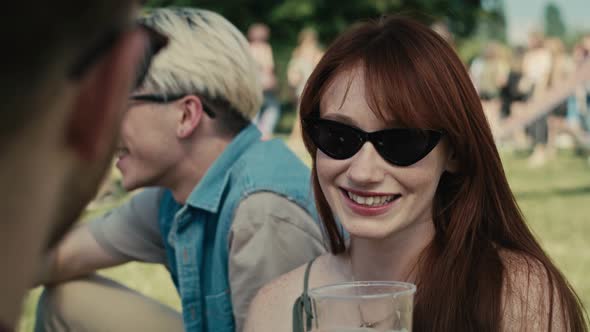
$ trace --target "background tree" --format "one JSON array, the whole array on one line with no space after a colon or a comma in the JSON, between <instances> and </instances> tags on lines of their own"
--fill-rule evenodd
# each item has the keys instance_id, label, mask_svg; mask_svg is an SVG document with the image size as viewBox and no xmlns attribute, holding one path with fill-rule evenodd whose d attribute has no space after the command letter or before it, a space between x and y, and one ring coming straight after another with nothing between
<instances>
[{"instance_id":1,"label":"background tree","mask_svg":"<svg viewBox=\"0 0 590 332\"><path fill-rule=\"evenodd\" d=\"M273 32L273 39L280 41L295 42L298 31L307 26L312 26L316 28L323 40L331 40L349 25L361 19L373 18L386 13L396 13L403 12L415 17L427 23L444 18L448 20L452 32L460 38L469 36L476 26L481 6L481 0L352 0L348 1L336 0L236 0L229 1L211 0L149 0L146 7L179 6L193 6L213 10L223 15L244 32L252 22L264 22L270 26Z\"/></svg>"},{"instance_id":2,"label":"background tree","mask_svg":"<svg viewBox=\"0 0 590 332\"><path fill-rule=\"evenodd\" d=\"M507 44L507 27L505 15L504 0L482 0L480 9L477 14L478 23L473 31L466 38L461 38L457 50L460 56L466 63L470 63L474 58L481 54L483 48L491 41L495 41L505 45Z\"/></svg>"},{"instance_id":3,"label":"background tree","mask_svg":"<svg viewBox=\"0 0 590 332\"><path fill-rule=\"evenodd\" d=\"M566 26L561 16L560 8L553 3L549 3L545 8L544 13L544 25L545 35L549 37L557 37L562 39L566 37Z\"/></svg>"}]
</instances>

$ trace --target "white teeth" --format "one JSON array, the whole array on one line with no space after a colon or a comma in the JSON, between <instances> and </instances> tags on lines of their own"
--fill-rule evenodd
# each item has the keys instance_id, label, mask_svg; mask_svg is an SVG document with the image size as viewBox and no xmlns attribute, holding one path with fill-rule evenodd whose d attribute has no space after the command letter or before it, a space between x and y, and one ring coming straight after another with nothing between
<instances>
[{"instance_id":1,"label":"white teeth","mask_svg":"<svg viewBox=\"0 0 590 332\"><path fill-rule=\"evenodd\" d=\"M368 199L364 197L360 196L357 196L356 199L356 201L360 204L366 205Z\"/></svg>"},{"instance_id":2,"label":"white teeth","mask_svg":"<svg viewBox=\"0 0 590 332\"><path fill-rule=\"evenodd\" d=\"M374 207L384 205L392 201L396 198L396 195L378 196L370 196L368 197L356 195L356 194L346 191L348 197L356 203L362 205Z\"/></svg>"}]
</instances>

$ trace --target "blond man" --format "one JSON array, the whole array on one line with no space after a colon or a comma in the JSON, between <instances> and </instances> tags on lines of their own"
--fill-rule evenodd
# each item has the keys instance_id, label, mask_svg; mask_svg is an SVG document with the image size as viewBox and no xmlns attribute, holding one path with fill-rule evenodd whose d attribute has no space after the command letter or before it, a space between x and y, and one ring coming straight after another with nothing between
<instances>
[{"instance_id":1,"label":"blond man","mask_svg":"<svg viewBox=\"0 0 590 332\"><path fill-rule=\"evenodd\" d=\"M263 284L307 261L324 251L321 233L316 222L309 184L309 170L279 141L262 141L260 132L250 121L261 105L262 90L257 77L257 69L244 36L224 18L210 11L194 9L156 9L141 22L171 37L169 45L153 63L144 83L130 95L128 108L121 130L117 166L121 170L123 186L129 190L148 187L118 209L73 231L57 247L48 265L46 283L60 282L91 273L98 269L137 260L166 265L181 297L182 314L110 281L96 277L65 283L47 290L40 301L37 330L132 331L232 331L241 329L251 299Z\"/></svg>"}]
</instances>

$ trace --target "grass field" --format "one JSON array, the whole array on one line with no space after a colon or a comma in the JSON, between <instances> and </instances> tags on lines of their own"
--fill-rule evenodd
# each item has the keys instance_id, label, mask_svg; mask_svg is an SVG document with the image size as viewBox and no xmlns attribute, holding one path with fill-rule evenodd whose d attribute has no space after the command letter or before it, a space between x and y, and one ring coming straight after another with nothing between
<instances>
[{"instance_id":1,"label":"grass field","mask_svg":"<svg viewBox=\"0 0 590 332\"><path fill-rule=\"evenodd\" d=\"M503 158L509 181L521 207L531 227L540 240L543 246L573 285L587 308L590 307L590 238L590 165L586 159L576 156L569 152L563 152L558 155L557 159L538 169L528 169L525 156L512 153L504 153ZM180 307L178 298L166 271L158 266L133 263L103 271L104 274L176 308ZM36 289L31 292L24 305L24 313L18 331L32 331L33 327L36 300L40 291Z\"/></svg>"}]
</instances>

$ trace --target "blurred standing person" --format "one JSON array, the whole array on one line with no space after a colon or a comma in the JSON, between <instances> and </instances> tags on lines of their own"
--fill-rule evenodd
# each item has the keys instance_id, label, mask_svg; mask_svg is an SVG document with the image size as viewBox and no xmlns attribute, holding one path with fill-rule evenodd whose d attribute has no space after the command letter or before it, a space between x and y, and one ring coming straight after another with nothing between
<instances>
[{"instance_id":1,"label":"blurred standing person","mask_svg":"<svg viewBox=\"0 0 590 332\"><path fill-rule=\"evenodd\" d=\"M525 102L532 92L532 83L523 76L523 58L526 51L524 47L518 46L512 52L510 58L510 66L508 76L504 85L500 89L500 94L501 104L500 115L501 119L505 119L511 116L512 112L512 104L515 102Z\"/></svg>"},{"instance_id":2,"label":"blurred standing person","mask_svg":"<svg viewBox=\"0 0 590 332\"><path fill-rule=\"evenodd\" d=\"M509 74L509 66L505 50L498 42L492 41L486 45L482 55L475 59L470 66L470 75L479 94L485 112L494 133L499 125L501 104L500 99L500 93L501 87L505 85Z\"/></svg>"},{"instance_id":3,"label":"blurred standing person","mask_svg":"<svg viewBox=\"0 0 590 332\"><path fill-rule=\"evenodd\" d=\"M580 42L581 48L580 53L578 57L580 61L577 61L577 65L580 65L586 62L586 61L590 61L590 34L587 34L583 39L581 43ZM590 108L590 82L587 82L585 89L586 91L586 109L589 110Z\"/></svg>"},{"instance_id":4,"label":"blurred standing person","mask_svg":"<svg viewBox=\"0 0 590 332\"><path fill-rule=\"evenodd\" d=\"M586 34L583 38L581 43L583 47L586 51L585 55L587 59L589 56L590 58L590 34Z\"/></svg>"},{"instance_id":5,"label":"blurred standing person","mask_svg":"<svg viewBox=\"0 0 590 332\"><path fill-rule=\"evenodd\" d=\"M299 108L300 100L302 93L308 78L311 74L313 70L322 57L324 52L319 42L316 30L311 28L305 28L299 33L298 44L294 50L291 58L288 64L287 77L289 86L294 89L297 105L297 109ZM293 125L292 131L289 140L290 147L297 147L302 145L301 129L299 123L299 111Z\"/></svg>"},{"instance_id":6,"label":"blurred standing person","mask_svg":"<svg viewBox=\"0 0 590 332\"><path fill-rule=\"evenodd\" d=\"M509 71L509 65L502 47L503 46L496 42L491 42L486 45L481 56L477 57L472 63L470 67L470 73L481 100L486 101L498 99L500 93L500 89L506 82Z\"/></svg>"},{"instance_id":7,"label":"blurred standing person","mask_svg":"<svg viewBox=\"0 0 590 332\"><path fill-rule=\"evenodd\" d=\"M534 31L529 35L528 44L528 49L524 56L523 63L523 76L532 83L532 90L531 99L537 99L543 96L548 88L549 77L551 73L552 57L551 52L546 48L543 35L539 31ZM532 123L527 129L529 134L533 140L533 151L529 159L529 166L536 167L543 165L546 160L546 147L548 139L548 134L547 117L543 116Z\"/></svg>"},{"instance_id":8,"label":"blurred standing person","mask_svg":"<svg viewBox=\"0 0 590 332\"><path fill-rule=\"evenodd\" d=\"M581 84L575 91L574 96L570 98L568 103L567 118L568 125L574 133L578 140L589 145L590 141L589 137L590 127L590 114L589 110L590 102L590 82L586 82L585 84ZM573 58L574 72L586 62L590 60L590 49L585 48L582 40L574 46L572 57Z\"/></svg>"},{"instance_id":9,"label":"blurred standing person","mask_svg":"<svg viewBox=\"0 0 590 332\"><path fill-rule=\"evenodd\" d=\"M12 2L9 13L3 16L0 25L5 32L0 39L7 49L0 64L1 70L0 87L2 103L0 114L0 143L2 159L0 166L0 182L5 190L0 201L0 209L3 219L0 225L0 331L10 331L16 326L24 294L32 284L44 251L55 243L77 218L85 205L95 194L101 179L109 165L116 143L117 134L127 97L144 51L148 47L150 33L143 27L136 26L133 21L140 1L96 0L79 2L59 0L45 3ZM12 13L26 13L26 25L22 16Z\"/></svg>"},{"instance_id":10,"label":"blurred standing person","mask_svg":"<svg viewBox=\"0 0 590 332\"><path fill-rule=\"evenodd\" d=\"M270 28L266 25L262 23L255 23L249 27L247 34L252 54L258 65L259 73L263 91L263 103L259 112L255 117L254 121L263 134L263 138L270 138L273 134L277 123L280 117L280 103L275 94L277 83L272 48L268 41L270 36Z\"/></svg>"},{"instance_id":11,"label":"blurred standing person","mask_svg":"<svg viewBox=\"0 0 590 332\"><path fill-rule=\"evenodd\" d=\"M586 63L585 62L590 60L590 34L587 34L583 40L583 48L581 56L581 59L578 64ZM585 99L586 101L585 106L586 114L585 114L587 126L586 130L590 131L590 82L587 82L585 89Z\"/></svg>"},{"instance_id":12,"label":"blurred standing person","mask_svg":"<svg viewBox=\"0 0 590 332\"><path fill-rule=\"evenodd\" d=\"M548 81L548 87L553 89L557 88L565 82L573 73L575 68L572 58L566 53L565 46L561 40L557 38L551 38L546 41L547 49L551 52L552 60L551 69ZM559 133L564 131L571 132L566 120L568 103L569 96L551 112L547 118L548 132L547 149L552 155L557 147L556 141Z\"/></svg>"},{"instance_id":13,"label":"blurred standing person","mask_svg":"<svg viewBox=\"0 0 590 332\"><path fill-rule=\"evenodd\" d=\"M552 60L552 56L550 51L545 44L545 38L540 32L534 31L529 35L528 42L528 48L524 55L523 62L523 74L534 84L531 98L538 98L544 94L548 88L548 84L551 71Z\"/></svg>"}]
</instances>

